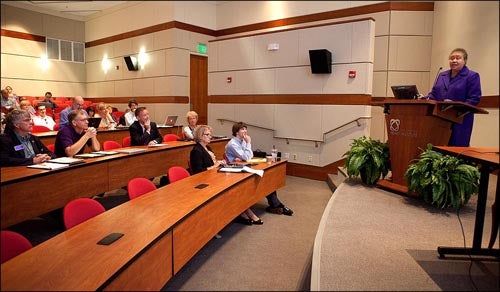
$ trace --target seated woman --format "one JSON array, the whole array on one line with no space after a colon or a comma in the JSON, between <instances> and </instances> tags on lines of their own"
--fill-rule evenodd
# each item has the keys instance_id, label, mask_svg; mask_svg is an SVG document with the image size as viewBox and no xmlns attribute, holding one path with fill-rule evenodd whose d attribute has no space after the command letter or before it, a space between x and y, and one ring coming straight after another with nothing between
<instances>
[{"instance_id":1,"label":"seated woman","mask_svg":"<svg viewBox=\"0 0 500 292\"><path fill-rule=\"evenodd\" d=\"M110 112L106 109L106 105L104 102L100 102L97 106L96 111L97 111L94 117L101 117L101 121L99 125L99 128L106 129L113 129L116 127L116 123L112 117L111 112Z\"/></svg>"},{"instance_id":2,"label":"seated woman","mask_svg":"<svg viewBox=\"0 0 500 292\"><path fill-rule=\"evenodd\" d=\"M194 111L189 111L188 113L187 111L186 117L188 124L188 125L183 128L183 132L185 139L189 140L193 140L193 134L194 130L196 127L198 119L198 114Z\"/></svg>"},{"instance_id":3,"label":"seated woman","mask_svg":"<svg viewBox=\"0 0 500 292\"><path fill-rule=\"evenodd\" d=\"M92 106L88 106L86 109L87 114L88 112L88 117L94 117L96 112L95 107Z\"/></svg>"},{"instance_id":4,"label":"seated woman","mask_svg":"<svg viewBox=\"0 0 500 292\"><path fill-rule=\"evenodd\" d=\"M206 125L200 125L195 128L193 135L194 139L196 143L190 153L190 162L192 173L194 174L219 167L219 165L223 163L223 161L217 161L215 155L212 150L208 144L210 143L212 128ZM240 215L244 223L248 225L256 224L257 225L262 225L263 221L250 209L248 209Z\"/></svg>"}]
</instances>

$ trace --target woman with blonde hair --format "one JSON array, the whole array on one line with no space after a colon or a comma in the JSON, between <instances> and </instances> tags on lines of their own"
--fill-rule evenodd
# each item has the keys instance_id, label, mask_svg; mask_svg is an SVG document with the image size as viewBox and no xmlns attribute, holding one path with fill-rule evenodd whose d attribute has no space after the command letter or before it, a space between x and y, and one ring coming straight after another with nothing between
<instances>
[{"instance_id":1,"label":"woman with blonde hair","mask_svg":"<svg viewBox=\"0 0 500 292\"><path fill-rule=\"evenodd\" d=\"M96 108L96 112L95 117L101 117L101 121L99 125L99 128L112 129L116 126L116 123L112 117L110 112L107 111L106 104L103 102L99 102Z\"/></svg>"},{"instance_id":2,"label":"woman with blonde hair","mask_svg":"<svg viewBox=\"0 0 500 292\"><path fill-rule=\"evenodd\" d=\"M195 139L193 134L197 124L198 118L198 114L194 111L188 111L186 115L186 119L188 123L188 125L183 128L184 139L191 140Z\"/></svg>"},{"instance_id":3,"label":"woman with blonde hair","mask_svg":"<svg viewBox=\"0 0 500 292\"><path fill-rule=\"evenodd\" d=\"M210 143L212 131L212 127L205 125L200 125L195 128L194 133L194 140L196 143L190 153L190 162L191 172L194 174L219 167L219 166L225 162L217 160L214 153L208 144ZM249 208L240 215L240 217L245 225L262 225L264 222Z\"/></svg>"}]
</instances>

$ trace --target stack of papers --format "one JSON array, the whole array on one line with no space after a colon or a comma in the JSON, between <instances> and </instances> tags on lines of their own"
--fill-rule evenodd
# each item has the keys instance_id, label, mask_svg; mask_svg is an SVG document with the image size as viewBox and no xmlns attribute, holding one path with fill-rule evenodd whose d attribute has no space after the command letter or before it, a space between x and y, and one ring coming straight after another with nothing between
<instances>
[{"instance_id":1,"label":"stack of papers","mask_svg":"<svg viewBox=\"0 0 500 292\"><path fill-rule=\"evenodd\" d=\"M120 153L124 153L129 154L136 153L145 152L148 150L144 148L123 148L121 149L117 149L116 151Z\"/></svg>"},{"instance_id":2,"label":"stack of papers","mask_svg":"<svg viewBox=\"0 0 500 292\"><path fill-rule=\"evenodd\" d=\"M103 156L110 155L118 154L120 152L114 151L97 151L95 152L80 154L75 155L74 157L79 158L90 158L99 157Z\"/></svg>"},{"instance_id":3,"label":"stack of papers","mask_svg":"<svg viewBox=\"0 0 500 292\"><path fill-rule=\"evenodd\" d=\"M69 164L55 163L46 162L44 163L37 164L26 166L29 168L43 169L52 170L67 167L69 166Z\"/></svg>"},{"instance_id":4,"label":"stack of papers","mask_svg":"<svg viewBox=\"0 0 500 292\"><path fill-rule=\"evenodd\" d=\"M65 157L61 157L57 158L48 160L48 162L53 163L54 163L69 164L67 165L82 163L84 162L84 159L79 158Z\"/></svg>"},{"instance_id":5,"label":"stack of papers","mask_svg":"<svg viewBox=\"0 0 500 292\"><path fill-rule=\"evenodd\" d=\"M148 145L148 147L155 147L168 146L168 144L164 143L157 143L159 144Z\"/></svg>"},{"instance_id":6,"label":"stack of papers","mask_svg":"<svg viewBox=\"0 0 500 292\"><path fill-rule=\"evenodd\" d=\"M258 175L261 177L263 176L264 172L263 170L259 170L253 169L247 166L245 166L241 168L239 167L223 167L218 170L220 172L235 172L237 173L242 172L253 173Z\"/></svg>"}]
</instances>

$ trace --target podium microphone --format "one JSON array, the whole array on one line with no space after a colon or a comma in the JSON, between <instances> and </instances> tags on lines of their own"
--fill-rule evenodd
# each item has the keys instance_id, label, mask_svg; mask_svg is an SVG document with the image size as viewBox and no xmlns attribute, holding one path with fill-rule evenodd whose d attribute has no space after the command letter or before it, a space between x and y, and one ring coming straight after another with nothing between
<instances>
[{"instance_id":1,"label":"podium microphone","mask_svg":"<svg viewBox=\"0 0 500 292\"><path fill-rule=\"evenodd\" d=\"M430 91L432 92L433 87L435 86L440 73L442 71L443 67L439 67L439 68L436 75L435 80L432 87L431 87ZM424 97L427 99L429 99L429 95L428 95Z\"/></svg>"},{"instance_id":2,"label":"podium microphone","mask_svg":"<svg viewBox=\"0 0 500 292\"><path fill-rule=\"evenodd\" d=\"M443 68L444 67L439 67L439 68L436 75L434 83L431 89L432 91L432 89L436 84L438 77Z\"/></svg>"}]
</instances>

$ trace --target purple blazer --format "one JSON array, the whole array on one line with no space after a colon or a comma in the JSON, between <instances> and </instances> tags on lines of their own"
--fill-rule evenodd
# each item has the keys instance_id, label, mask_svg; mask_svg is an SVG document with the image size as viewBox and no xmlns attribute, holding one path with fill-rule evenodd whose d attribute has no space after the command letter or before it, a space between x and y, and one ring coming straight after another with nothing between
<instances>
[{"instance_id":1,"label":"purple blazer","mask_svg":"<svg viewBox=\"0 0 500 292\"><path fill-rule=\"evenodd\" d=\"M481 92L480 77L478 73L471 70L465 65L460 72L452 79L450 78L451 74L451 69L440 73L431 91L428 96L428 98L433 100L442 101L446 99L468 103L475 106L479 103L482 94ZM463 122L460 124L453 123L452 128L452 133L448 145L451 146L463 146L468 147L469 145L473 126L474 114L470 113L463 117Z\"/></svg>"}]
</instances>

